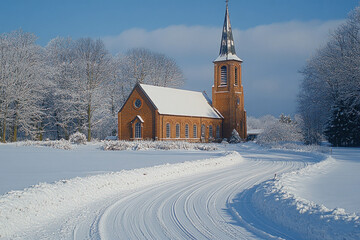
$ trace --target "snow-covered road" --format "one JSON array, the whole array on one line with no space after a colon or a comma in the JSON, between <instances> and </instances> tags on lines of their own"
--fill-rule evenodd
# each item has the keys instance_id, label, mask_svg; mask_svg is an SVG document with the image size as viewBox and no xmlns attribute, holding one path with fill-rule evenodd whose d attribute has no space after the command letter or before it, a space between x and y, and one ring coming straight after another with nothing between
<instances>
[{"instance_id":1,"label":"snow-covered road","mask_svg":"<svg viewBox=\"0 0 360 240\"><path fill-rule=\"evenodd\" d=\"M299 167L298 164L287 162L276 163L260 161L256 162L247 162L224 170L169 182L152 188L139 191L117 201L109 206L101 213L100 220L96 224L98 236L104 239L244 239L257 238L251 232L247 231L241 223L235 218L236 214L231 207L236 194L251 186L272 176L276 172L280 172ZM78 235L80 240L90 231L86 231ZM89 222L85 222L85 226L90 226Z\"/></svg>"},{"instance_id":2,"label":"snow-covered road","mask_svg":"<svg viewBox=\"0 0 360 240\"><path fill-rule=\"evenodd\" d=\"M251 210L251 206L246 196L241 193L259 183L271 178L276 174L295 170L304 167L314 160L313 156L305 153L284 152L280 151L271 153L254 145L243 145L236 149L245 159L239 163L222 169L190 176L183 177L134 190L125 191L113 197L98 201L84 207L35 231L31 230L26 233L28 239L41 239L45 238L56 239L272 239L280 237L288 239L294 239L298 237L270 222L266 221Z\"/></svg>"}]
</instances>

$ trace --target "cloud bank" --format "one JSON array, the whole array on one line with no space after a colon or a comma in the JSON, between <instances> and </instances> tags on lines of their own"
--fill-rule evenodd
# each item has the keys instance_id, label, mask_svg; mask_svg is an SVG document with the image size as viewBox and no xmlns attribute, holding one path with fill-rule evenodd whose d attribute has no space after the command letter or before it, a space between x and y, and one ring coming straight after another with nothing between
<instances>
[{"instance_id":1,"label":"cloud bank","mask_svg":"<svg viewBox=\"0 0 360 240\"><path fill-rule=\"evenodd\" d=\"M244 60L242 71L242 78L245 95L245 105L248 115L259 116L270 114L277 116L281 113L292 114L296 113L296 97L301 76L298 72L305 64L307 59L320 47L325 44L331 31L340 24L343 20L334 20L332 21L317 21L301 22L295 21L258 26L245 30L233 29L236 50L239 57ZM125 31L116 36L107 36L102 38L109 50L113 53L124 53L128 49L136 47L143 47L154 51L163 53L175 59L183 70L186 78L186 84L183 88L200 91L205 90L210 95L213 82L213 66L212 61L218 56L221 36L221 28L214 27L177 25L150 31L138 28Z\"/></svg>"}]
</instances>

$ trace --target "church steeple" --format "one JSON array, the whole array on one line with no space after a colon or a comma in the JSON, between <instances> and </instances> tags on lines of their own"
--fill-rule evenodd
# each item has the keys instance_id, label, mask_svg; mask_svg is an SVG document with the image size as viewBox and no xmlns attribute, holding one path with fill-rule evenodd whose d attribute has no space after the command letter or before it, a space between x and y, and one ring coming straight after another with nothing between
<instances>
[{"instance_id":1,"label":"church steeple","mask_svg":"<svg viewBox=\"0 0 360 240\"><path fill-rule=\"evenodd\" d=\"M232 60L242 61L236 54L235 48L232 31L230 22L228 6L228 0L226 0L226 9L224 23L222 33L221 43L219 55L215 62L219 61Z\"/></svg>"},{"instance_id":2,"label":"church steeple","mask_svg":"<svg viewBox=\"0 0 360 240\"><path fill-rule=\"evenodd\" d=\"M241 138L246 139L247 134L246 121L246 112L244 106L244 93L242 84L241 69L242 60L236 55L232 31L230 23L228 5L228 0L226 2L226 8L224 24L222 34L220 52L218 57L214 62L214 84L212 88L212 106L218 110L224 118L223 123L222 136L229 139L231 136L234 129L238 132Z\"/></svg>"}]
</instances>

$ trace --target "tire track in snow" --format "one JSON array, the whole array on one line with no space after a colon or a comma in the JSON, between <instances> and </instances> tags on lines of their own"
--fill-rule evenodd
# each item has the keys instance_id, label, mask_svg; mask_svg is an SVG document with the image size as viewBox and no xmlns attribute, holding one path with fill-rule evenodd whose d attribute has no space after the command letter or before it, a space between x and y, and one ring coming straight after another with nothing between
<instances>
[{"instance_id":1,"label":"tire track in snow","mask_svg":"<svg viewBox=\"0 0 360 240\"><path fill-rule=\"evenodd\" d=\"M49 239L188 239L272 239L283 235L279 234L274 236L267 233L267 229L274 228L271 233L275 234L278 229L270 223L262 221L261 217L252 214L251 204L247 204L248 199L242 198L242 203L234 202L241 193L257 184L273 177L275 173L279 174L304 167L308 163L302 160L303 156L289 152L282 152L276 153L261 149L247 149L243 148L239 151L246 160L242 162L226 168L193 176L183 177L143 188L126 191L110 199L105 199L85 207L82 211L71 216L66 221L55 223L61 226L59 230L50 230L56 233L56 238L53 234ZM242 212L232 208L236 204L248 209ZM291 234L286 237L291 239Z\"/></svg>"},{"instance_id":2,"label":"tire track in snow","mask_svg":"<svg viewBox=\"0 0 360 240\"><path fill-rule=\"evenodd\" d=\"M134 194L125 200L121 200L109 209L110 214L105 214L101 217L100 226L106 234L99 234L102 239L166 239L236 239L241 238L256 239L260 236L270 236L265 233L259 236L259 231L253 231L245 224L238 221L231 216L227 208L238 193L272 177L276 173L291 171L304 166L304 162L280 161L249 161L218 171L184 178L172 181L153 188L144 190ZM251 218L260 223L261 219Z\"/></svg>"}]
</instances>

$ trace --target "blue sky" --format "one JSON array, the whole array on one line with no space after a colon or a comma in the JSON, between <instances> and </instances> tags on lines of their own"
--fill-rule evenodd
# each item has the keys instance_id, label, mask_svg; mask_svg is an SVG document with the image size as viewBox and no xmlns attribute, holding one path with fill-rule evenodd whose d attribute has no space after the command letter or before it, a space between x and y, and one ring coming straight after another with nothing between
<instances>
[{"instance_id":1,"label":"blue sky","mask_svg":"<svg viewBox=\"0 0 360 240\"><path fill-rule=\"evenodd\" d=\"M64 0L60 1L50 0L1 0L0 32L7 32L21 28L25 31L34 32L39 38L38 43L43 46L51 39L57 36L69 36L75 38L90 37L103 39L109 50L114 54L123 52L132 47L145 47L165 54L175 59L184 71L186 82L184 88L194 90L205 90L210 94L213 78L213 67L212 62L218 55L226 2L222 0L184 0L180 1L162 0L155 1L137 0L126 1ZM271 114L277 116L281 113L292 114L296 113L296 96L301 76L298 72L315 50L325 43L329 33L345 19L349 11L359 4L358 0L233 0L229 0L230 15L238 56L243 59L243 81L245 96L245 106L249 115L258 117L267 114Z\"/></svg>"}]
</instances>

